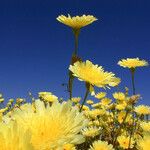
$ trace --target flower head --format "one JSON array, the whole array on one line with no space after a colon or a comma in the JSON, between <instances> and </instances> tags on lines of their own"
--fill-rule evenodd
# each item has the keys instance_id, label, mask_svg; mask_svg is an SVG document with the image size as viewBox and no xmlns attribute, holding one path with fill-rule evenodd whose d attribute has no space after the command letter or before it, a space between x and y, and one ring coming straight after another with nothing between
<instances>
[{"instance_id":1,"label":"flower head","mask_svg":"<svg viewBox=\"0 0 150 150\"><path fill-rule=\"evenodd\" d=\"M133 148L134 146L135 141L134 141L132 137L131 139L131 143L130 143L130 138L131 137L122 135L118 137L117 140L121 148L122 147L124 149L128 149L129 145L129 142L130 144L130 148Z\"/></svg>"},{"instance_id":2,"label":"flower head","mask_svg":"<svg viewBox=\"0 0 150 150\"><path fill-rule=\"evenodd\" d=\"M144 137L140 139L137 143L138 146L137 146L139 150L149 150L150 148L150 143L149 145L150 141L150 135L145 135Z\"/></svg>"},{"instance_id":3,"label":"flower head","mask_svg":"<svg viewBox=\"0 0 150 150\"><path fill-rule=\"evenodd\" d=\"M125 94L121 92L115 92L114 94L113 92L113 97L117 100L122 100L120 101L125 100Z\"/></svg>"},{"instance_id":4,"label":"flower head","mask_svg":"<svg viewBox=\"0 0 150 150\"><path fill-rule=\"evenodd\" d=\"M20 128L16 123L17 122L10 122L9 124L1 123L0 124L0 149L3 150L33 150L33 148L30 142L30 140L31 136L29 131L25 131Z\"/></svg>"},{"instance_id":5,"label":"flower head","mask_svg":"<svg viewBox=\"0 0 150 150\"><path fill-rule=\"evenodd\" d=\"M77 77L80 81L84 81L90 84L91 85L99 87L103 87L103 88L111 86L113 86L112 83L114 83L114 79L117 78L114 76L116 75L111 72L105 72L103 68L102 67L102 66L95 65L91 62L88 60L85 62L79 62L79 61L75 63L73 64L75 65L70 65L69 70L72 71L73 75Z\"/></svg>"},{"instance_id":6,"label":"flower head","mask_svg":"<svg viewBox=\"0 0 150 150\"><path fill-rule=\"evenodd\" d=\"M129 58L125 59L122 59L122 60L118 62L118 66L119 65L125 68L133 68L147 66L148 64L148 62L144 60L140 60L139 58Z\"/></svg>"},{"instance_id":7,"label":"flower head","mask_svg":"<svg viewBox=\"0 0 150 150\"><path fill-rule=\"evenodd\" d=\"M135 112L140 115L143 115L141 114L145 115L149 115L150 113L150 107L145 105L140 105L136 107L135 108Z\"/></svg>"},{"instance_id":8,"label":"flower head","mask_svg":"<svg viewBox=\"0 0 150 150\"><path fill-rule=\"evenodd\" d=\"M94 137L100 134L100 128L94 127L88 127L82 130L82 134L86 137Z\"/></svg>"},{"instance_id":9,"label":"flower head","mask_svg":"<svg viewBox=\"0 0 150 150\"><path fill-rule=\"evenodd\" d=\"M81 129L85 126L87 122L83 115L84 114L79 113L77 108L71 106L71 102L63 103L62 104L55 102L55 104L54 102L50 108L49 104L46 108L43 102L39 100L36 100L35 103L36 112L33 111L31 104L26 104L26 108L22 109L17 109L12 117L17 121L19 125L24 127L25 129L24 130L28 129L32 132L31 142L36 150L45 150L54 148L58 147L62 147L65 143L78 144L84 142L84 140L83 136L79 133Z\"/></svg>"},{"instance_id":10,"label":"flower head","mask_svg":"<svg viewBox=\"0 0 150 150\"><path fill-rule=\"evenodd\" d=\"M92 23L98 19L93 16L91 15L86 15L71 17L69 14L68 17L64 16L65 15L61 15L56 18L59 22L60 22L74 29L79 29Z\"/></svg>"},{"instance_id":11,"label":"flower head","mask_svg":"<svg viewBox=\"0 0 150 150\"><path fill-rule=\"evenodd\" d=\"M107 93L105 92L100 92L96 94L95 97L95 98L100 99L104 98L105 97Z\"/></svg>"},{"instance_id":12,"label":"flower head","mask_svg":"<svg viewBox=\"0 0 150 150\"><path fill-rule=\"evenodd\" d=\"M108 142L97 140L99 141L95 141L92 145L92 147L91 145L89 150L114 150L112 145L107 143Z\"/></svg>"}]
</instances>

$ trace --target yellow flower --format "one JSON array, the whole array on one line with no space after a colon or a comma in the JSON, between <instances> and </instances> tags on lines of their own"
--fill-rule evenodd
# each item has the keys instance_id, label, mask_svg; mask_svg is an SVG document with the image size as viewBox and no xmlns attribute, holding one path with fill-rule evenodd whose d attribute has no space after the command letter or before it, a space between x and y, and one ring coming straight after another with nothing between
<instances>
[{"instance_id":1,"label":"yellow flower","mask_svg":"<svg viewBox=\"0 0 150 150\"><path fill-rule=\"evenodd\" d=\"M19 109L15 110L14 114L12 117L17 121L19 125L24 127L26 129L30 129L32 134L31 141L31 142L36 150L43 150L52 149L58 147L62 147L65 143L79 144L83 142L84 142L84 138L80 133L79 135L80 130L84 128L87 123L87 121L83 115L83 114L79 113L77 108L71 106L71 102L64 102L61 104L57 102L53 103L51 107L49 106L45 107L44 103L42 101L38 100L36 101L35 102L36 112L33 111L31 104L26 104L26 109L21 110Z\"/></svg>"},{"instance_id":2,"label":"yellow flower","mask_svg":"<svg viewBox=\"0 0 150 150\"><path fill-rule=\"evenodd\" d=\"M33 148L30 142L30 133L29 131L25 131L20 128L18 127L20 126L17 126L16 122L12 122L8 124L0 123L0 150L33 150Z\"/></svg>"},{"instance_id":3,"label":"yellow flower","mask_svg":"<svg viewBox=\"0 0 150 150\"><path fill-rule=\"evenodd\" d=\"M144 60L140 60L139 58L128 58L126 59L122 59L122 60L118 62L118 66L119 65L126 68L126 67L129 68L133 68L147 66L148 64L149 63Z\"/></svg>"},{"instance_id":4,"label":"yellow flower","mask_svg":"<svg viewBox=\"0 0 150 150\"><path fill-rule=\"evenodd\" d=\"M81 97L74 97L70 100L75 103L79 103L81 99Z\"/></svg>"},{"instance_id":5,"label":"yellow flower","mask_svg":"<svg viewBox=\"0 0 150 150\"><path fill-rule=\"evenodd\" d=\"M121 102L116 105L116 109L120 110L124 110L127 106L127 103L124 101Z\"/></svg>"},{"instance_id":6,"label":"yellow flower","mask_svg":"<svg viewBox=\"0 0 150 150\"><path fill-rule=\"evenodd\" d=\"M93 108L97 108L101 107L101 103L99 102L100 103L96 103L92 105Z\"/></svg>"},{"instance_id":7,"label":"yellow flower","mask_svg":"<svg viewBox=\"0 0 150 150\"><path fill-rule=\"evenodd\" d=\"M106 92L100 92L96 94L95 97L95 98L100 99L104 98L106 96Z\"/></svg>"},{"instance_id":8,"label":"yellow flower","mask_svg":"<svg viewBox=\"0 0 150 150\"><path fill-rule=\"evenodd\" d=\"M113 92L113 97L117 100L125 100L125 98L126 98L124 93L120 92L115 92L114 94Z\"/></svg>"},{"instance_id":9,"label":"yellow flower","mask_svg":"<svg viewBox=\"0 0 150 150\"><path fill-rule=\"evenodd\" d=\"M112 145L107 143L108 142L98 140L98 141L93 142L92 147L91 145L89 150L114 150Z\"/></svg>"},{"instance_id":10,"label":"yellow flower","mask_svg":"<svg viewBox=\"0 0 150 150\"><path fill-rule=\"evenodd\" d=\"M145 105L140 105L136 107L135 108L135 112L140 115L143 115L141 114L145 115L149 115L150 113L150 107Z\"/></svg>"},{"instance_id":11,"label":"yellow flower","mask_svg":"<svg viewBox=\"0 0 150 150\"><path fill-rule=\"evenodd\" d=\"M63 150L76 150L75 146L72 144L67 144L63 145Z\"/></svg>"},{"instance_id":12,"label":"yellow flower","mask_svg":"<svg viewBox=\"0 0 150 150\"><path fill-rule=\"evenodd\" d=\"M110 84L115 81L114 80L115 74L114 74L111 72L105 72L103 68L102 67L102 66L95 65L91 62L88 60L85 62L79 62L79 61L77 62L72 65L70 65L69 70L72 71L73 75L79 79L80 81L84 81L94 86L106 88L105 87L113 86Z\"/></svg>"},{"instance_id":13,"label":"yellow flower","mask_svg":"<svg viewBox=\"0 0 150 150\"><path fill-rule=\"evenodd\" d=\"M130 138L131 137L122 135L118 137L117 140L119 143L120 147L124 149L128 149L129 145ZM134 146L135 140L134 142L133 138L131 138L130 148L133 148Z\"/></svg>"},{"instance_id":14,"label":"yellow flower","mask_svg":"<svg viewBox=\"0 0 150 150\"><path fill-rule=\"evenodd\" d=\"M4 102L4 98L0 98L0 103L3 103Z\"/></svg>"},{"instance_id":15,"label":"yellow flower","mask_svg":"<svg viewBox=\"0 0 150 150\"><path fill-rule=\"evenodd\" d=\"M95 103L91 100L87 100L86 103L90 105Z\"/></svg>"},{"instance_id":16,"label":"yellow flower","mask_svg":"<svg viewBox=\"0 0 150 150\"><path fill-rule=\"evenodd\" d=\"M139 150L149 150L150 148L150 135L146 135L142 138L144 139L140 139L137 143L137 146Z\"/></svg>"},{"instance_id":17,"label":"yellow flower","mask_svg":"<svg viewBox=\"0 0 150 150\"><path fill-rule=\"evenodd\" d=\"M100 129L102 128L92 127L88 127L82 130L82 134L86 137L94 137L100 134Z\"/></svg>"},{"instance_id":18,"label":"yellow flower","mask_svg":"<svg viewBox=\"0 0 150 150\"><path fill-rule=\"evenodd\" d=\"M59 22L60 22L74 29L79 29L92 23L98 19L96 18L95 17L91 15L87 15L86 17L86 15L80 16L71 17L69 14L68 17L67 17L63 15L59 16L56 18Z\"/></svg>"},{"instance_id":19,"label":"yellow flower","mask_svg":"<svg viewBox=\"0 0 150 150\"><path fill-rule=\"evenodd\" d=\"M104 109L94 109L90 111L89 112L89 116L94 119L95 118L98 116L104 115L106 112Z\"/></svg>"},{"instance_id":20,"label":"yellow flower","mask_svg":"<svg viewBox=\"0 0 150 150\"><path fill-rule=\"evenodd\" d=\"M50 92L40 92L39 94L39 98L41 98L43 100L47 102L53 102L58 101L58 97L54 95Z\"/></svg>"},{"instance_id":21,"label":"yellow flower","mask_svg":"<svg viewBox=\"0 0 150 150\"><path fill-rule=\"evenodd\" d=\"M112 100L108 98L104 98L101 100L101 104L104 106L106 106L111 103Z\"/></svg>"},{"instance_id":22,"label":"yellow flower","mask_svg":"<svg viewBox=\"0 0 150 150\"><path fill-rule=\"evenodd\" d=\"M89 107L85 105L83 105L82 108L83 111L88 111L89 109Z\"/></svg>"},{"instance_id":23,"label":"yellow flower","mask_svg":"<svg viewBox=\"0 0 150 150\"><path fill-rule=\"evenodd\" d=\"M148 132L150 132L150 122L144 122L144 121L140 123L140 125L143 130L143 131Z\"/></svg>"}]
</instances>

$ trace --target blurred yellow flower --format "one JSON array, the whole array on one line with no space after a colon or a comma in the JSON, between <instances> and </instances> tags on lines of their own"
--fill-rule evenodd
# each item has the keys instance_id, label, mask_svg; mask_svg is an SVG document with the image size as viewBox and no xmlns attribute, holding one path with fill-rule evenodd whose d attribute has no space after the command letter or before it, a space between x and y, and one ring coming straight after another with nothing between
<instances>
[{"instance_id":1,"label":"blurred yellow flower","mask_svg":"<svg viewBox=\"0 0 150 150\"><path fill-rule=\"evenodd\" d=\"M86 103L90 105L94 104L93 100L87 100Z\"/></svg>"},{"instance_id":2,"label":"blurred yellow flower","mask_svg":"<svg viewBox=\"0 0 150 150\"><path fill-rule=\"evenodd\" d=\"M121 102L117 104L116 105L116 109L120 110L124 110L127 106L127 103L124 101Z\"/></svg>"},{"instance_id":3,"label":"blurred yellow flower","mask_svg":"<svg viewBox=\"0 0 150 150\"><path fill-rule=\"evenodd\" d=\"M91 15L86 15L71 17L68 13L68 17L67 17L63 15L58 16L56 19L60 22L74 29L79 29L92 23L98 19Z\"/></svg>"},{"instance_id":4,"label":"blurred yellow flower","mask_svg":"<svg viewBox=\"0 0 150 150\"><path fill-rule=\"evenodd\" d=\"M117 140L119 143L120 147L124 149L128 149L129 145L130 138L131 137L122 135L118 137ZM133 138L131 138L130 148L133 148L134 146L135 140L134 142Z\"/></svg>"},{"instance_id":5,"label":"blurred yellow flower","mask_svg":"<svg viewBox=\"0 0 150 150\"><path fill-rule=\"evenodd\" d=\"M102 66L95 65L91 62L88 60L85 62L79 62L79 61L75 63L73 64L75 65L70 65L69 70L72 71L73 75L79 79L80 81L84 81L94 86L106 88L105 87L113 86L110 84L115 81L114 80L115 74L114 74L111 72L105 72L103 68L102 67Z\"/></svg>"},{"instance_id":6,"label":"blurred yellow flower","mask_svg":"<svg viewBox=\"0 0 150 150\"><path fill-rule=\"evenodd\" d=\"M145 135L144 137L140 139L137 143L137 148L140 150L149 150L150 148L150 135Z\"/></svg>"},{"instance_id":7,"label":"blurred yellow flower","mask_svg":"<svg viewBox=\"0 0 150 150\"><path fill-rule=\"evenodd\" d=\"M82 134L86 137L94 137L100 134L100 129L102 128L92 127L88 127L82 130Z\"/></svg>"},{"instance_id":8,"label":"blurred yellow flower","mask_svg":"<svg viewBox=\"0 0 150 150\"><path fill-rule=\"evenodd\" d=\"M106 92L100 92L96 94L95 97L95 98L100 99L104 98L106 96Z\"/></svg>"},{"instance_id":9,"label":"blurred yellow flower","mask_svg":"<svg viewBox=\"0 0 150 150\"><path fill-rule=\"evenodd\" d=\"M61 147L66 143L79 144L83 142L84 142L84 137L80 134L79 133L82 128L87 124L87 121L83 115L83 114L79 113L77 108L71 106L71 102L63 102L62 104L58 103L57 102L53 103L51 107L49 106L45 107L44 103L40 100L36 100L35 102L36 112L33 111L31 104L26 104L26 108L22 109L16 109L13 115L13 117L18 123L18 125L22 126L26 129L31 131L32 135L31 140L31 142L36 150L44 150L51 149L57 147Z\"/></svg>"},{"instance_id":10,"label":"blurred yellow flower","mask_svg":"<svg viewBox=\"0 0 150 150\"><path fill-rule=\"evenodd\" d=\"M114 150L112 145L107 143L108 142L98 140L98 141L93 142L92 147L91 145L89 150Z\"/></svg>"},{"instance_id":11,"label":"blurred yellow flower","mask_svg":"<svg viewBox=\"0 0 150 150\"><path fill-rule=\"evenodd\" d=\"M133 68L147 66L148 64L148 62L144 60L140 60L139 58L129 58L125 59L122 59L122 60L118 62L118 66L119 65L125 68L127 67L128 68Z\"/></svg>"},{"instance_id":12,"label":"blurred yellow flower","mask_svg":"<svg viewBox=\"0 0 150 150\"><path fill-rule=\"evenodd\" d=\"M16 123L17 122L13 122L9 123L9 125L4 123L0 123L0 150L34 150L30 142L31 136L30 137L30 133L29 131L25 131L20 128Z\"/></svg>"},{"instance_id":13,"label":"blurred yellow flower","mask_svg":"<svg viewBox=\"0 0 150 150\"><path fill-rule=\"evenodd\" d=\"M113 92L113 97L117 100L125 100L125 98L126 98L124 93L120 92L115 92L114 94Z\"/></svg>"},{"instance_id":14,"label":"blurred yellow flower","mask_svg":"<svg viewBox=\"0 0 150 150\"><path fill-rule=\"evenodd\" d=\"M143 115L141 114L145 115L149 115L150 113L150 107L145 105L140 105L136 107L135 108L135 112L139 115Z\"/></svg>"},{"instance_id":15,"label":"blurred yellow flower","mask_svg":"<svg viewBox=\"0 0 150 150\"><path fill-rule=\"evenodd\" d=\"M75 103L79 103L81 99L81 97L74 97L70 100Z\"/></svg>"},{"instance_id":16,"label":"blurred yellow flower","mask_svg":"<svg viewBox=\"0 0 150 150\"><path fill-rule=\"evenodd\" d=\"M150 122L144 122L144 121L140 123L140 125L143 130L143 131L148 132L150 132Z\"/></svg>"},{"instance_id":17,"label":"blurred yellow flower","mask_svg":"<svg viewBox=\"0 0 150 150\"><path fill-rule=\"evenodd\" d=\"M104 106L106 106L112 102L112 100L108 98L104 98L100 100L102 101L100 103Z\"/></svg>"},{"instance_id":18,"label":"blurred yellow flower","mask_svg":"<svg viewBox=\"0 0 150 150\"><path fill-rule=\"evenodd\" d=\"M40 98L45 101L48 102L52 102L50 103L58 101L58 97L54 95L50 92L39 92L39 98Z\"/></svg>"},{"instance_id":19,"label":"blurred yellow flower","mask_svg":"<svg viewBox=\"0 0 150 150\"><path fill-rule=\"evenodd\" d=\"M63 145L63 150L76 150L75 146L72 144L67 144Z\"/></svg>"}]
</instances>

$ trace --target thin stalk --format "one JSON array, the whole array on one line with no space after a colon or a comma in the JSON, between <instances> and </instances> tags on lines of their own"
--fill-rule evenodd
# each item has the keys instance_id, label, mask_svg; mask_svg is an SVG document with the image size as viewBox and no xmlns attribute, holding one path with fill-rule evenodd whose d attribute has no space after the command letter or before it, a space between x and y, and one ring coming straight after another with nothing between
<instances>
[{"instance_id":1,"label":"thin stalk","mask_svg":"<svg viewBox=\"0 0 150 150\"><path fill-rule=\"evenodd\" d=\"M131 75L132 83L133 95L135 95L135 81L134 76L135 72L135 68L131 68Z\"/></svg>"},{"instance_id":2,"label":"thin stalk","mask_svg":"<svg viewBox=\"0 0 150 150\"><path fill-rule=\"evenodd\" d=\"M75 42L75 46L74 55L77 56L78 50L78 39L80 31L80 29L73 29L74 36Z\"/></svg>"},{"instance_id":3,"label":"thin stalk","mask_svg":"<svg viewBox=\"0 0 150 150\"><path fill-rule=\"evenodd\" d=\"M86 92L82 103L80 108L80 112L81 112L84 104L85 104L87 97L89 93L89 85L86 85Z\"/></svg>"},{"instance_id":4,"label":"thin stalk","mask_svg":"<svg viewBox=\"0 0 150 150\"><path fill-rule=\"evenodd\" d=\"M73 83L74 77L72 75L71 71L69 71L69 79L68 83L69 81L68 85L69 97L71 101L72 98L72 93Z\"/></svg>"}]
</instances>

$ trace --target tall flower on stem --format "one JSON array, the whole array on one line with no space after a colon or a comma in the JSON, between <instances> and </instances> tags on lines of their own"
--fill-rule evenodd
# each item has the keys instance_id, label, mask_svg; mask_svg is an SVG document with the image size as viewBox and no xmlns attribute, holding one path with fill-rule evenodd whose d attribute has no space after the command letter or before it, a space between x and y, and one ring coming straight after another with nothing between
<instances>
[{"instance_id":1,"label":"tall flower on stem","mask_svg":"<svg viewBox=\"0 0 150 150\"><path fill-rule=\"evenodd\" d=\"M134 81L135 71L137 67L139 67L148 66L148 62L144 60L140 60L139 58L129 58L125 59L122 59L122 60L118 62L118 66L119 65L125 68L129 68L130 69L132 82L133 95L135 95L135 79ZM134 135L134 122L135 124L134 116L134 112L133 114L133 123L130 135L129 145L128 147L130 148L132 136ZM134 102L132 105L132 110L134 110Z\"/></svg>"},{"instance_id":2,"label":"tall flower on stem","mask_svg":"<svg viewBox=\"0 0 150 150\"><path fill-rule=\"evenodd\" d=\"M73 74L73 76L77 77L80 81L84 81L86 85L86 93L82 104L80 110L81 111L83 106L86 101L86 99L90 91L92 93L94 90L94 86L105 88L107 87L109 88L111 86L116 86L118 84L118 80L116 80L115 74L114 74L111 72L105 72L102 66L95 65L91 62L88 60L85 62L81 62L79 61L75 63L72 65L70 65L69 69Z\"/></svg>"},{"instance_id":3,"label":"tall flower on stem","mask_svg":"<svg viewBox=\"0 0 150 150\"><path fill-rule=\"evenodd\" d=\"M75 47L72 57L71 61L71 65L72 65L77 61L81 60L78 56L78 39L80 32L80 30L81 28L90 24L97 20L98 19L91 15L87 15L77 16L71 17L69 14L68 17L63 15L61 15L56 18L59 22L60 22L72 28L75 39ZM71 71L69 71L69 79L68 88L70 95L70 100L72 97L72 92L73 82L74 78Z\"/></svg>"},{"instance_id":4,"label":"tall flower on stem","mask_svg":"<svg viewBox=\"0 0 150 150\"><path fill-rule=\"evenodd\" d=\"M125 68L129 68L130 69L132 81L133 95L135 95L135 83L134 79L135 73L136 68L139 67L148 66L148 62L144 60L140 60L139 58L126 58L128 59L123 59L118 62L118 66L119 65Z\"/></svg>"}]
</instances>

